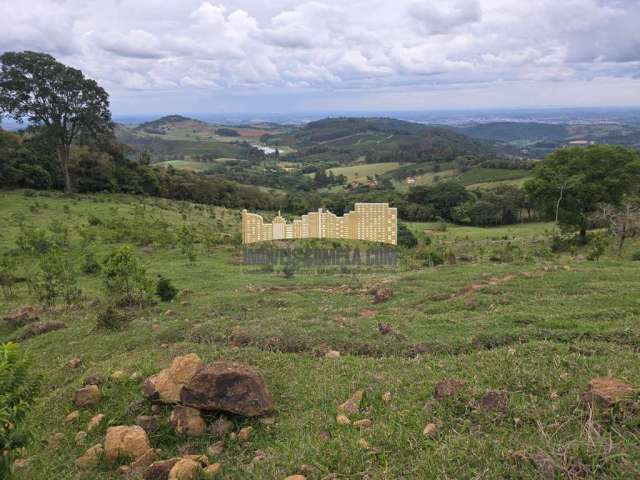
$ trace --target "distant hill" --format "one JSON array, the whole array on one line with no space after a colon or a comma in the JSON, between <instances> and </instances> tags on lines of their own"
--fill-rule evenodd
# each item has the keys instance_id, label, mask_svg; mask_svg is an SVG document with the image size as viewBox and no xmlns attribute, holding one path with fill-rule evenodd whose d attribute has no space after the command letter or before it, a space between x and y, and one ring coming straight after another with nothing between
<instances>
[{"instance_id":1,"label":"distant hill","mask_svg":"<svg viewBox=\"0 0 640 480\"><path fill-rule=\"evenodd\" d=\"M143 123L134 128L135 130L153 134L164 134L171 130L176 128L193 130L194 131L210 129L210 127L206 122L178 115L168 115L155 120Z\"/></svg>"},{"instance_id":2,"label":"distant hill","mask_svg":"<svg viewBox=\"0 0 640 480\"><path fill-rule=\"evenodd\" d=\"M490 143L471 138L447 127L426 125L388 118L342 118L329 118L309 123L302 127L286 134L270 137L269 142L289 145L299 151L298 160L321 161L330 160L345 164L364 157L368 163L389 161L414 162L430 160L437 161L451 160L458 156L473 155L482 156L495 154L495 149Z\"/></svg>"},{"instance_id":3,"label":"distant hill","mask_svg":"<svg viewBox=\"0 0 640 480\"><path fill-rule=\"evenodd\" d=\"M469 126L457 127L455 131L476 139L497 141L505 143L523 141L531 142L550 141L561 141L566 139L570 134L566 125L558 124L551 124L532 122L490 122L492 123L477 124Z\"/></svg>"}]
</instances>

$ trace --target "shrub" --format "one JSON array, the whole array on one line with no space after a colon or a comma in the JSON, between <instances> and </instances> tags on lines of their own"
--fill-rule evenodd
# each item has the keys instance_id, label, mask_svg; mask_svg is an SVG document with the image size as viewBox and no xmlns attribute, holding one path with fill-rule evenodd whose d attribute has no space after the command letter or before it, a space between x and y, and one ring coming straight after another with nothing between
<instances>
[{"instance_id":1,"label":"shrub","mask_svg":"<svg viewBox=\"0 0 640 480\"><path fill-rule=\"evenodd\" d=\"M403 247L410 248L414 248L418 245L418 240L411 230L404 224L398 224L397 241L398 245Z\"/></svg>"},{"instance_id":2,"label":"shrub","mask_svg":"<svg viewBox=\"0 0 640 480\"><path fill-rule=\"evenodd\" d=\"M97 217L92 214L90 214L88 220L89 225L94 226L98 226L102 224L102 223L101 219Z\"/></svg>"},{"instance_id":3,"label":"shrub","mask_svg":"<svg viewBox=\"0 0 640 480\"><path fill-rule=\"evenodd\" d=\"M29 254L44 254L51 248L52 244L47 237L46 231L27 225L21 224L17 240L16 240L18 248L22 251Z\"/></svg>"},{"instance_id":4,"label":"shrub","mask_svg":"<svg viewBox=\"0 0 640 480\"><path fill-rule=\"evenodd\" d=\"M29 362L15 343L0 344L0 478L11 478L11 465L16 456L16 450L25 446L28 437L21 427L21 422L28 411L30 403L32 403L37 392L37 381L29 375Z\"/></svg>"},{"instance_id":5,"label":"shrub","mask_svg":"<svg viewBox=\"0 0 640 480\"><path fill-rule=\"evenodd\" d=\"M171 284L171 280L160 276L156 285L156 289L155 293L163 302L168 302L174 299L179 291Z\"/></svg>"},{"instance_id":6,"label":"shrub","mask_svg":"<svg viewBox=\"0 0 640 480\"><path fill-rule=\"evenodd\" d=\"M22 280L16 274L17 263L15 257L7 255L0 257L0 288L5 299L9 299L15 296L14 287Z\"/></svg>"},{"instance_id":7,"label":"shrub","mask_svg":"<svg viewBox=\"0 0 640 480\"><path fill-rule=\"evenodd\" d=\"M636 251L638 252L633 253L631 258L632 258L633 261L640 261L640 251Z\"/></svg>"},{"instance_id":8,"label":"shrub","mask_svg":"<svg viewBox=\"0 0 640 480\"><path fill-rule=\"evenodd\" d=\"M96 320L97 326L99 329L116 330L121 330L131 321L125 313L114 306L107 306L107 307L99 311Z\"/></svg>"},{"instance_id":9,"label":"shrub","mask_svg":"<svg viewBox=\"0 0 640 480\"><path fill-rule=\"evenodd\" d=\"M40 257L39 266L39 270L33 283L34 288L39 300L48 305L53 305L60 296L67 305L72 304L80 298L81 292L77 284L77 273L69 256L64 254L58 247L52 247L48 252Z\"/></svg>"},{"instance_id":10,"label":"shrub","mask_svg":"<svg viewBox=\"0 0 640 480\"><path fill-rule=\"evenodd\" d=\"M284 266L282 270L283 276L288 279L292 278L294 277L297 270L297 266L295 262L291 261L292 262L287 262Z\"/></svg>"},{"instance_id":11,"label":"shrub","mask_svg":"<svg viewBox=\"0 0 640 480\"><path fill-rule=\"evenodd\" d=\"M193 231L189 226L183 225L179 233L179 242L182 253L188 258L190 262L194 262L196 258L195 251L195 241Z\"/></svg>"},{"instance_id":12,"label":"shrub","mask_svg":"<svg viewBox=\"0 0 640 480\"><path fill-rule=\"evenodd\" d=\"M86 252L84 256L83 261L82 269L83 273L93 275L99 273L101 269L100 265L94 253L92 252Z\"/></svg>"},{"instance_id":13,"label":"shrub","mask_svg":"<svg viewBox=\"0 0 640 480\"><path fill-rule=\"evenodd\" d=\"M605 253L608 242L607 238L602 234L600 233L592 235L589 244L591 245L587 254L587 259L591 261L599 261L600 257Z\"/></svg>"},{"instance_id":14,"label":"shrub","mask_svg":"<svg viewBox=\"0 0 640 480\"><path fill-rule=\"evenodd\" d=\"M427 266L432 267L444 264L444 259L442 255L435 251L423 250L417 253L417 259L422 260L424 265Z\"/></svg>"},{"instance_id":15,"label":"shrub","mask_svg":"<svg viewBox=\"0 0 640 480\"><path fill-rule=\"evenodd\" d=\"M118 306L141 306L150 299L153 289L153 283L147 278L145 269L140 265L130 246L126 245L111 252L103 261L102 270L103 280L106 292L115 301Z\"/></svg>"}]
</instances>

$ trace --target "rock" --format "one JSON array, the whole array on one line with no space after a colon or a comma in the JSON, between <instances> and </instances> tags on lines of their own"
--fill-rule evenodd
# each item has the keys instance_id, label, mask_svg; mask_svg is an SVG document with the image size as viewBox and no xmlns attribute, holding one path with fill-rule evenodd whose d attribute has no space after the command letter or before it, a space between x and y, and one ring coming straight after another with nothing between
<instances>
[{"instance_id":1,"label":"rock","mask_svg":"<svg viewBox=\"0 0 640 480\"><path fill-rule=\"evenodd\" d=\"M87 426L87 431L91 431L96 428L97 428L104 418L104 414L98 414L94 416L93 416L89 422Z\"/></svg>"},{"instance_id":2,"label":"rock","mask_svg":"<svg viewBox=\"0 0 640 480\"><path fill-rule=\"evenodd\" d=\"M132 471L132 467L131 467L128 465L122 465L117 468L116 473L122 476L128 476L130 475Z\"/></svg>"},{"instance_id":3,"label":"rock","mask_svg":"<svg viewBox=\"0 0 640 480\"><path fill-rule=\"evenodd\" d=\"M99 463L104 452L103 448L101 444L97 444L86 450L84 454L80 457L75 460L75 464L78 468L83 469L91 468L95 466Z\"/></svg>"},{"instance_id":4,"label":"rock","mask_svg":"<svg viewBox=\"0 0 640 480\"><path fill-rule=\"evenodd\" d=\"M393 331L393 327L389 324L383 323L384 322L379 322L377 326L380 334L385 335L390 333Z\"/></svg>"},{"instance_id":5,"label":"rock","mask_svg":"<svg viewBox=\"0 0 640 480\"><path fill-rule=\"evenodd\" d=\"M392 398L391 392L387 391L382 395L382 399L385 404L391 403L390 402Z\"/></svg>"},{"instance_id":6,"label":"rock","mask_svg":"<svg viewBox=\"0 0 640 480\"><path fill-rule=\"evenodd\" d=\"M215 463L206 467L204 470L205 475L206 475L211 477L216 475L220 472L221 468L221 464L219 463Z\"/></svg>"},{"instance_id":7,"label":"rock","mask_svg":"<svg viewBox=\"0 0 640 480\"><path fill-rule=\"evenodd\" d=\"M20 341L23 341L36 336L48 333L54 331L66 328L66 324L62 322L43 322L39 321L27 325L17 339Z\"/></svg>"},{"instance_id":8,"label":"rock","mask_svg":"<svg viewBox=\"0 0 640 480\"><path fill-rule=\"evenodd\" d=\"M77 407L81 407L92 406L98 403L101 398L101 394L99 389L97 385L91 385L78 389L74 394L74 402Z\"/></svg>"},{"instance_id":9,"label":"rock","mask_svg":"<svg viewBox=\"0 0 640 480\"><path fill-rule=\"evenodd\" d=\"M260 450L255 451L255 455L251 463L254 464L263 461L267 459L267 455L264 451Z\"/></svg>"},{"instance_id":10,"label":"rock","mask_svg":"<svg viewBox=\"0 0 640 480\"><path fill-rule=\"evenodd\" d=\"M127 376L126 372L125 372L121 370L116 370L118 371L113 372L110 377L113 380L117 381L122 379L126 377Z\"/></svg>"},{"instance_id":11,"label":"rock","mask_svg":"<svg viewBox=\"0 0 640 480\"><path fill-rule=\"evenodd\" d=\"M47 445L50 450L56 450L60 447L60 442L65 438L64 434L60 432L56 432L49 437L47 441Z\"/></svg>"},{"instance_id":12,"label":"rock","mask_svg":"<svg viewBox=\"0 0 640 480\"><path fill-rule=\"evenodd\" d=\"M170 420L177 434L191 436L202 436L205 432L206 424L199 410L194 408L178 405L174 407L174 408L171 414Z\"/></svg>"},{"instance_id":13,"label":"rock","mask_svg":"<svg viewBox=\"0 0 640 480\"><path fill-rule=\"evenodd\" d=\"M347 425L351 424L351 421L347 416L343 414L339 414L338 416L337 414L336 420L337 424L342 425Z\"/></svg>"},{"instance_id":14,"label":"rock","mask_svg":"<svg viewBox=\"0 0 640 480\"><path fill-rule=\"evenodd\" d=\"M371 448L367 440L363 438L360 438L358 441L358 446L359 446L364 449L369 449Z\"/></svg>"},{"instance_id":15,"label":"rock","mask_svg":"<svg viewBox=\"0 0 640 480\"><path fill-rule=\"evenodd\" d=\"M74 422L78 420L80 416L80 412L76 410L68 414L65 418L65 422L68 423Z\"/></svg>"},{"instance_id":16,"label":"rock","mask_svg":"<svg viewBox=\"0 0 640 480\"><path fill-rule=\"evenodd\" d=\"M355 414L359 412L361 402L364 394L364 390L358 390L347 400L337 408L338 412L348 414Z\"/></svg>"},{"instance_id":17,"label":"rock","mask_svg":"<svg viewBox=\"0 0 640 480\"><path fill-rule=\"evenodd\" d=\"M178 461L171 469L169 473L168 480L195 480L201 471L202 469L201 465L197 462L191 459L183 458Z\"/></svg>"},{"instance_id":18,"label":"rock","mask_svg":"<svg viewBox=\"0 0 640 480\"><path fill-rule=\"evenodd\" d=\"M479 307L480 303L477 299L473 297L470 297L465 300L464 304L464 308L468 310L473 310Z\"/></svg>"},{"instance_id":19,"label":"rock","mask_svg":"<svg viewBox=\"0 0 640 480\"><path fill-rule=\"evenodd\" d=\"M358 428L363 429L367 429L371 427L373 422L369 419L363 419L354 422L353 425Z\"/></svg>"},{"instance_id":20,"label":"rock","mask_svg":"<svg viewBox=\"0 0 640 480\"><path fill-rule=\"evenodd\" d=\"M136 416L135 424L141 427L149 434L157 431L160 429L161 421L161 416L156 415L149 416L145 415Z\"/></svg>"},{"instance_id":21,"label":"rock","mask_svg":"<svg viewBox=\"0 0 640 480\"><path fill-rule=\"evenodd\" d=\"M75 369L81 365L82 361L80 358L76 357L71 359L70 359L67 364L69 368L74 369Z\"/></svg>"},{"instance_id":22,"label":"rock","mask_svg":"<svg viewBox=\"0 0 640 480\"><path fill-rule=\"evenodd\" d=\"M589 383L586 390L581 397L581 401L585 404L592 406L598 406L607 408L627 398L635 392L633 386L619 379L611 377L602 377L592 379Z\"/></svg>"},{"instance_id":23,"label":"rock","mask_svg":"<svg viewBox=\"0 0 640 480\"><path fill-rule=\"evenodd\" d=\"M429 423L424 427L423 431L423 435L430 438L434 438L437 436L438 430L438 426L434 423Z\"/></svg>"},{"instance_id":24,"label":"rock","mask_svg":"<svg viewBox=\"0 0 640 480\"><path fill-rule=\"evenodd\" d=\"M224 445L223 442L219 441L207 447L206 453L211 457L214 457L219 455L223 453L224 449Z\"/></svg>"},{"instance_id":25,"label":"rock","mask_svg":"<svg viewBox=\"0 0 640 480\"><path fill-rule=\"evenodd\" d=\"M253 427L249 426L242 428L238 433L238 439L243 442L248 440L250 437L253 431Z\"/></svg>"},{"instance_id":26,"label":"rock","mask_svg":"<svg viewBox=\"0 0 640 480\"><path fill-rule=\"evenodd\" d=\"M90 375L84 379L83 385L86 386L94 385L98 386L105 382L103 380L101 376L95 375Z\"/></svg>"},{"instance_id":27,"label":"rock","mask_svg":"<svg viewBox=\"0 0 640 480\"><path fill-rule=\"evenodd\" d=\"M206 366L196 373L186 386L182 389L180 397L183 404L189 406L203 410L212 411L222 411L247 416L258 416L267 413L273 409L274 405L272 396L262 377L250 366L234 362L224 361L218 361Z\"/></svg>"},{"instance_id":28,"label":"rock","mask_svg":"<svg viewBox=\"0 0 640 480\"><path fill-rule=\"evenodd\" d=\"M306 480L306 477L303 475L297 474L295 475L291 475L286 477L284 480Z\"/></svg>"},{"instance_id":29,"label":"rock","mask_svg":"<svg viewBox=\"0 0 640 480\"><path fill-rule=\"evenodd\" d=\"M196 354L192 353L184 356L176 357L169 368L162 370L157 374L145 380L143 388L144 395L151 400L166 403L178 403L180 400L180 391L202 367L202 362Z\"/></svg>"},{"instance_id":30,"label":"rock","mask_svg":"<svg viewBox=\"0 0 640 480\"><path fill-rule=\"evenodd\" d=\"M116 426L108 428L106 434L104 442L104 448L106 457L110 460L114 460L121 456L137 459L144 454L151 448L145 431L140 426Z\"/></svg>"},{"instance_id":31,"label":"rock","mask_svg":"<svg viewBox=\"0 0 640 480\"><path fill-rule=\"evenodd\" d=\"M340 356L340 352L335 350L330 350L326 353L325 353L324 357L327 358L333 359L341 357Z\"/></svg>"},{"instance_id":32,"label":"rock","mask_svg":"<svg viewBox=\"0 0 640 480\"><path fill-rule=\"evenodd\" d=\"M209 426L209 432L215 436L220 438L229 433L235 428L234 423L230 421L224 417L220 417Z\"/></svg>"},{"instance_id":33,"label":"rock","mask_svg":"<svg viewBox=\"0 0 640 480\"><path fill-rule=\"evenodd\" d=\"M170 472L177 462L181 460L180 458L171 458L171 459L159 461L155 462L145 469L143 473L143 480L167 480Z\"/></svg>"},{"instance_id":34,"label":"rock","mask_svg":"<svg viewBox=\"0 0 640 480\"><path fill-rule=\"evenodd\" d=\"M152 464L160 459L158 452L154 449L150 448L149 450L140 456L131 464L131 468L135 470L141 471L147 468Z\"/></svg>"},{"instance_id":35,"label":"rock","mask_svg":"<svg viewBox=\"0 0 640 480\"><path fill-rule=\"evenodd\" d=\"M376 304L384 302L391 298L393 294L393 291L389 288L376 288L373 294L374 298L373 303Z\"/></svg>"},{"instance_id":36,"label":"rock","mask_svg":"<svg viewBox=\"0 0 640 480\"><path fill-rule=\"evenodd\" d=\"M188 455L184 455L183 458L189 459L194 461L198 463L203 467L208 465L209 464L209 460L207 456L203 454L192 454Z\"/></svg>"},{"instance_id":37,"label":"rock","mask_svg":"<svg viewBox=\"0 0 640 480\"><path fill-rule=\"evenodd\" d=\"M457 393L461 391L466 384L466 382L460 380L452 379L446 379L437 383L434 390L434 398L439 401L449 398L454 397Z\"/></svg>"},{"instance_id":38,"label":"rock","mask_svg":"<svg viewBox=\"0 0 640 480\"><path fill-rule=\"evenodd\" d=\"M76 433L75 440L76 444L80 445L84 444L87 436L87 432L83 431L80 431Z\"/></svg>"},{"instance_id":39,"label":"rock","mask_svg":"<svg viewBox=\"0 0 640 480\"><path fill-rule=\"evenodd\" d=\"M508 404L508 398L506 393L497 391L487 391L482 397L480 401L481 408L486 411L498 411L503 412L507 410Z\"/></svg>"},{"instance_id":40,"label":"rock","mask_svg":"<svg viewBox=\"0 0 640 480\"><path fill-rule=\"evenodd\" d=\"M24 470L28 467L30 463L29 459L26 459L22 458L20 459L16 459L13 464L13 467L14 471Z\"/></svg>"}]
</instances>

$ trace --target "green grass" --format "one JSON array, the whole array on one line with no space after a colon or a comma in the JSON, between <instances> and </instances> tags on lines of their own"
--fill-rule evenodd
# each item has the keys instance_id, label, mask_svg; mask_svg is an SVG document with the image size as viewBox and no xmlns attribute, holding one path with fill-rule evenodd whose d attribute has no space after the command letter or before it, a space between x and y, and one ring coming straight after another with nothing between
<instances>
[{"instance_id":1,"label":"green grass","mask_svg":"<svg viewBox=\"0 0 640 480\"><path fill-rule=\"evenodd\" d=\"M379 175L397 169L401 164L397 162L386 162L382 163L379 163L356 165L345 167L340 167L329 169L335 175L343 175L350 181L366 182L368 176Z\"/></svg>"},{"instance_id":2,"label":"green grass","mask_svg":"<svg viewBox=\"0 0 640 480\"><path fill-rule=\"evenodd\" d=\"M543 477L532 461L521 460L518 452L548 454L557 465L556 478L566 478L565 472L581 472L579 478L637 478L640 474L640 412L637 405L589 415L579 404L579 396L591 377L613 375L639 386L640 302L637 262L628 260L639 245L631 243L622 258L607 256L599 262L580 261L566 256L501 263L488 262L485 242L497 242L496 248L519 242L544 241L551 224L528 224L488 229L449 226L445 232L432 233L433 224L409 224L414 231L434 237L433 247L475 252L479 260L429 269L407 261L392 271L344 273L300 272L292 279L238 264L238 248L230 244L210 246L198 242L196 262L190 262L179 249L152 244L135 248L150 276L165 275L184 293L178 300L127 312L133 320L123 332L97 331L92 300L104 296L99 276L80 276L85 300L75 308L57 307L43 312L43 320L65 321L67 328L22 342L44 384L26 425L34 437L25 454L31 462L18 479L121 479L106 464L81 475L72 463L87 448L102 440L107 425L132 424L136 415L151 413L150 403L132 404L142 399L141 380L109 380L113 370L152 375L181 353L196 352L206 361L226 359L250 363L264 375L276 401L275 425L267 426L254 419L232 418L237 427L252 425L255 433L247 444L225 438L221 479L281 479L311 465L307 478L387 478L436 479L445 478L530 479ZM136 222L141 216L160 218L178 229L185 221L201 240L208 234L237 233L239 213L226 209L126 196L26 196L19 192L0 192L0 253L15 248L19 221L46 228L55 219L70 227L71 255L79 255L80 232L90 216ZM100 404L82 411L79 424L64 424L64 416L74 409L70 398L89 374L105 377ZM176 436L167 424L171 408L162 406L163 428L149 439L167 459L187 444L201 453L215 438L187 439ZM336 407L358 389L366 390L363 411L351 419L370 418L374 425L367 431L335 424ZM432 402L434 384L444 378L461 378L468 383L459 398L440 403ZM489 388L509 393L509 409L503 413L489 413L478 408L480 396ZM105 413L106 421L79 446L74 436L95 413ZM16 297L0 303L0 316L36 300L22 287ZM382 284L394 290L393 298L375 305L365 287ZM91 248L101 257L119 244L107 240L99 226ZM484 288L471 295L478 303L472 309L465 306L468 295L442 299L480 282ZM421 430L431 421L441 425L436 439L424 438ZM315 353L326 346L343 352L339 359L325 359ZM46 441L55 431L64 434L59 451L48 448ZM34 271L36 259L20 254L20 271ZM0 338L13 340L20 332L0 323ZM385 336L378 333L377 322L390 323L394 332ZM74 371L65 366L69 358L82 357L82 366ZM251 465L258 450L265 452L266 459ZM368 451L357 444L362 437L373 447ZM381 397L386 390L393 394L387 406ZM360 292L352 292L343 285L363 286Z\"/></svg>"}]
</instances>

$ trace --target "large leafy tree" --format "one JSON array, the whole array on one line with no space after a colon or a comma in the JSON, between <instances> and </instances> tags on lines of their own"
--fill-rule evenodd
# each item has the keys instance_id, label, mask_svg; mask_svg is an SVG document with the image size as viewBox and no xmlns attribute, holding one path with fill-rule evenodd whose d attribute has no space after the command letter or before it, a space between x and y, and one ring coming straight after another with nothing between
<instances>
[{"instance_id":1,"label":"large leafy tree","mask_svg":"<svg viewBox=\"0 0 640 480\"><path fill-rule=\"evenodd\" d=\"M447 181L431 186L420 186L412 188L408 196L409 202L433 208L435 215L444 219L449 220L453 218L453 212L454 208L470 199L471 195L461 183L454 181Z\"/></svg>"},{"instance_id":2,"label":"large leafy tree","mask_svg":"<svg viewBox=\"0 0 640 480\"><path fill-rule=\"evenodd\" d=\"M526 190L549 214L553 216L558 224L568 230L572 229L580 231L581 240L586 241L586 233L599 204L620 205L625 195L635 190L640 184L640 155L636 151L617 146L600 145L589 147L585 149L577 147L560 149L545 158L534 170L532 178L525 185Z\"/></svg>"},{"instance_id":3,"label":"large leafy tree","mask_svg":"<svg viewBox=\"0 0 640 480\"><path fill-rule=\"evenodd\" d=\"M26 121L41 128L55 147L64 178L66 192L72 192L72 184L69 171L69 156L72 143L81 134L103 135L112 131L112 125L108 94L94 80L86 78L81 71L64 65L48 54L26 51L24 52L7 52L0 56L0 112L20 122Z\"/></svg>"}]
</instances>

